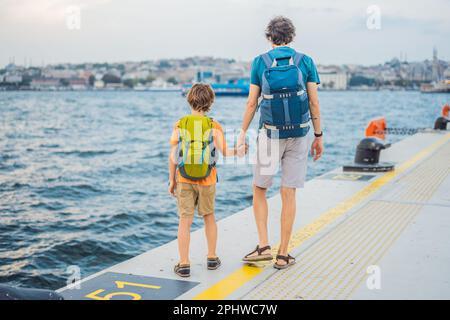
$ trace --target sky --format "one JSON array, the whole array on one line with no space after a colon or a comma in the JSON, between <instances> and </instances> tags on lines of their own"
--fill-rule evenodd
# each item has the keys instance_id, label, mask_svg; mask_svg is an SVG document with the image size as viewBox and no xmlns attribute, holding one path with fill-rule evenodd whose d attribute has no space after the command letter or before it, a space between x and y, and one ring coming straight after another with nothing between
<instances>
[{"instance_id":1,"label":"sky","mask_svg":"<svg viewBox=\"0 0 450 320\"><path fill-rule=\"evenodd\" d=\"M38 66L64 62L72 63L134 61L168 58L180 58L194 56L209 56L238 59L246 61L271 48L264 36L264 29L271 18L278 15L284 15L292 19L298 31L292 46L309 55L319 64L359 64L370 65L382 63L400 55L410 61L417 61L432 58L433 45L437 47L441 59L450 60L450 0L308 0L96 0L0 0L0 66L5 66L14 56L16 64L30 64Z\"/></svg>"}]
</instances>

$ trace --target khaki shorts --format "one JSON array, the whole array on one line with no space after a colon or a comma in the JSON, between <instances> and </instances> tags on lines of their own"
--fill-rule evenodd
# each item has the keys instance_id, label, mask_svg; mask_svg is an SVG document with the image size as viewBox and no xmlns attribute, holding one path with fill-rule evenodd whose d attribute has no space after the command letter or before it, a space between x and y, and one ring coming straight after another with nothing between
<instances>
[{"instance_id":1,"label":"khaki shorts","mask_svg":"<svg viewBox=\"0 0 450 320\"><path fill-rule=\"evenodd\" d=\"M195 209L197 207L199 216L203 216L208 215L214 213L215 193L216 188L215 184L205 186L196 184L184 183L180 182L177 183L176 192L178 207L178 212L180 217L190 217L194 215Z\"/></svg>"},{"instance_id":2,"label":"khaki shorts","mask_svg":"<svg viewBox=\"0 0 450 320\"><path fill-rule=\"evenodd\" d=\"M281 186L289 188L303 188L307 170L308 150L309 140L308 136L296 138L280 139L269 139L266 134L265 130L260 130L257 143L257 160L254 169L253 184L258 187L263 188L269 188L272 184L274 176L278 171L281 166Z\"/></svg>"}]
</instances>

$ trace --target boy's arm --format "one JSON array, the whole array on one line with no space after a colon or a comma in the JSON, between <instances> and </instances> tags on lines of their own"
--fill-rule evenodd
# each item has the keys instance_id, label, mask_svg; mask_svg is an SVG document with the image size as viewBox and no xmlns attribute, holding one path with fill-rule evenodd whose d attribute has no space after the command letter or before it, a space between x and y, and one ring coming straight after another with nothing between
<instances>
[{"instance_id":1,"label":"boy's arm","mask_svg":"<svg viewBox=\"0 0 450 320\"><path fill-rule=\"evenodd\" d=\"M175 180L175 176L176 170L177 165L175 161L175 155L177 147L176 145L172 145L171 148L169 156L169 181L173 181Z\"/></svg>"},{"instance_id":2,"label":"boy's arm","mask_svg":"<svg viewBox=\"0 0 450 320\"><path fill-rule=\"evenodd\" d=\"M168 191L171 195L175 196L176 180L176 171L177 165L174 159L175 159L175 155L177 147L176 145L172 145L171 148L168 159L169 175L169 186Z\"/></svg>"},{"instance_id":3,"label":"boy's arm","mask_svg":"<svg viewBox=\"0 0 450 320\"><path fill-rule=\"evenodd\" d=\"M218 150L222 153L224 157L233 156L237 155L237 151L236 147L234 148L228 148L225 139L222 129L216 129L212 129L215 131L215 145Z\"/></svg>"}]
</instances>

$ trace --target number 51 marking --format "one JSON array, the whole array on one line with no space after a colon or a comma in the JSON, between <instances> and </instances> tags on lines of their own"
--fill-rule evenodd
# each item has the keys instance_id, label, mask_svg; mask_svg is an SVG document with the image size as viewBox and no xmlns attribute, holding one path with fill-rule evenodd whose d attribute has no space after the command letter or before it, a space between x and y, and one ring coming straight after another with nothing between
<instances>
[{"instance_id":1,"label":"number 51 marking","mask_svg":"<svg viewBox=\"0 0 450 320\"><path fill-rule=\"evenodd\" d=\"M116 296L128 296L134 298L131 300L140 300L143 298L139 294L131 292L114 292L107 294L104 296L98 296L106 290L102 289L99 289L86 295L85 297L88 298L96 300L112 300L110 299ZM131 286L144 288L149 289L158 289L162 288L159 286L144 284L128 282L120 281L115 281L115 283L118 289L122 289L126 286Z\"/></svg>"}]
</instances>

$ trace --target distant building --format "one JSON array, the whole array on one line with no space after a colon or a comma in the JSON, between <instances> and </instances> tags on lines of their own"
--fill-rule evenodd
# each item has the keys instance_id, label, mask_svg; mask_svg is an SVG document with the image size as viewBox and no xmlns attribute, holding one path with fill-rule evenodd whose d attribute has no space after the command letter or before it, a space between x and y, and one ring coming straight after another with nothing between
<instances>
[{"instance_id":1,"label":"distant building","mask_svg":"<svg viewBox=\"0 0 450 320\"><path fill-rule=\"evenodd\" d=\"M319 75L321 83L319 88L323 90L346 90L348 86L348 74L344 71L337 67L323 68L319 68Z\"/></svg>"},{"instance_id":2,"label":"distant building","mask_svg":"<svg viewBox=\"0 0 450 320\"><path fill-rule=\"evenodd\" d=\"M56 90L60 85L60 80L55 78L36 78L38 79L33 79L30 84L30 87L35 90Z\"/></svg>"},{"instance_id":3,"label":"distant building","mask_svg":"<svg viewBox=\"0 0 450 320\"><path fill-rule=\"evenodd\" d=\"M86 79L82 78L71 78L67 80L68 82L68 86L73 90L85 90L87 87L87 83Z\"/></svg>"},{"instance_id":4,"label":"distant building","mask_svg":"<svg viewBox=\"0 0 450 320\"><path fill-rule=\"evenodd\" d=\"M450 67L448 67L444 72L444 79L449 80L450 80Z\"/></svg>"},{"instance_id":5,"label":"distant building","mask_svg":"<svg viewBox=\"0 0 450 320\"><path fill-rule=\"evenodd\" d=\"M97 89L101 89L105 87L105 85L103 81L101 80L96 80L94 83L94 88Z\"/></svg>"},{"instance_id":6,"label":"distant building","mask_svg":"<svg viewBox=\"0 0 450 320\"><path fill-rule=\"evenodd\" d=\"M436 47L433 48L433 53L432 72L432 80L434 81L438 81L442 79L442 69L439 63L438 56L438 52Z\"/></svg>"},{"instance_id":7,"label":"distant building","mask_svg":"<svg viewBox=\"0 0 450 320\"><path fill-rule=\"evenodd\" d=\"M382 70L380 76L382 81L384 81L389 82L394 81L398 79L397 75L395 71L391 69L385 69L387 70Z\"/></svg>"},{"instance_id":8,"label":"distant building","mask_svg":"<svg viewBox=\"0 0 450 320\"><path fill-rule=\"evenodd\" d=\"M47 78L53 78L64 79L68 79L77 77L77 73L75 70L63 69L48 69L43 72L43 76Z\"/></svg>"},{"instance_id":9,"label":"distant building","mask_svg":"<svg viewBox=\"0 0 450 320\"><path fill-rule=\"evenodd\" d=\"M105 86L106 89L123 89L124 87L122 83L107 83Z\"/></svg>"},{"instance_id":10,"label":"distant building","mask_svg":"<svg viewBox=\"0 0 450 320\"><path fill-rule=\"evenodd\" d=\"M137 71L126 73L122 76L122 80L129 80L142 79L146 79L149 77L150 73L149 71L145 70L143 71Z\"/></svg>"},{"instance_id":11,"label":"distant building","mask_svg":"<svg viewBox=\"0 0 450 320\"><path fill-rule=\"evenodd\" d=\"M19 75L12 74L8 75L9 74L5 75L3 80L5 83L12 84L17 84L21 82L22 82L22 77L23 76Z\"/></svg>"}]
</instances>

